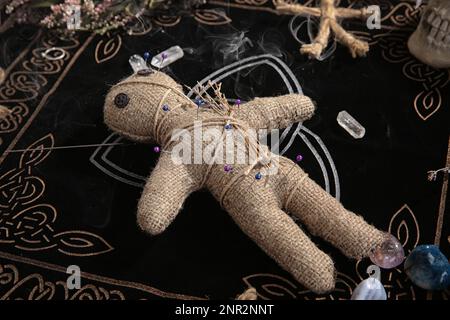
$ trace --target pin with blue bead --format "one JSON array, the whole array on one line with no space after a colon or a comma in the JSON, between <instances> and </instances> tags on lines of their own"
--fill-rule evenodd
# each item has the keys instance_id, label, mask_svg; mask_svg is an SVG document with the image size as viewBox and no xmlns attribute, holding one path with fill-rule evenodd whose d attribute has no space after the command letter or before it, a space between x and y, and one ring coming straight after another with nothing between
<instances>
[{"instance_id":1,"label":"pin with blue bead","mask_svg":"<svg viewBox=\"0 0 450 320\"><path fill-rule=\"evenodd\" d=\"M232 124L228 121L225 125L224 127L226 131L227 130L228 131L232 129Z\"/></svg>"},{"instance_id":2,"label":"pin with blue bead","mask_svg":"<svg viewBox=\"0 0 450 320\"><path fill-rule=\"evenodd\" d=\"M145 62L147 63L149 58L150 58L150 53L148 52L144 52L143 57Z\"/></svg>"}]
</instances>

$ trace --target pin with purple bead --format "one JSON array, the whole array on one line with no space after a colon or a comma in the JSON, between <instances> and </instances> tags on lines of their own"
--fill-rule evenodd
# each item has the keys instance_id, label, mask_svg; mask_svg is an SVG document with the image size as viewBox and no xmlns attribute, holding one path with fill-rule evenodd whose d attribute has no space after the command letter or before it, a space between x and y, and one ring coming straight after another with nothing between
<instances>
[{"instance_id":1,"label":"pin with purple bead","mask_svg":"<svg viewBox=\"0 0 450 320\"><path fill-rule=\"evenodd\" d=\"M224 166L224 171L228 173L232 171L233 169L234 168L230 165L228 164Z\"/></svg>"},{"instance_id":2,"label":"pin with purple bead","mask_svg":"<svg viewBox=\"0 0 450 320\"><path fill-rule=\"evenodd\" d=\"M286 176L290 176L289 175L295 166L297 165L295 164L301 162L303 160L303 156L301 154L297 154L295 158L295 162L296 161L291 167L287 173Z\"/></svg>"},{"instance_id":3,"label":"pin with purple bead","mask_svg":"<svg viewBox=\"0 0 450 320\"><path fill-rule=\"evenodd\" d=\"M167 57L168 56L166 52L162 52L161 55L161 59L162 57L161 62L159 68L160 69L161 69L163 65L165 60Z\"/></svg>"},{"instance_id":4,"label":"pin with purple bead","mask_svg":"<svg viewBox=\"0 0 450 320\"><path fill-rule=\"evenodd\" d=\"M153 151L156 153L160 153L161 149L159 146L154 146Z\"/></svg>"}]
</instances>

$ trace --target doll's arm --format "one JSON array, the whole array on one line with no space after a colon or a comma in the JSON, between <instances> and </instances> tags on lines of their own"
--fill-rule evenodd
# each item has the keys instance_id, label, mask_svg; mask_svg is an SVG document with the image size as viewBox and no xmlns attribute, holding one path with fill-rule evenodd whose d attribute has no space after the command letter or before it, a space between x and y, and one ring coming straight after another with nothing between
<instances>
[{"instance_id":1,"label":"doll's arm","mask_svg":"<svg viewBox=\"0 0 450 320\"><path fill-rule=\"evenodd\" d=\"M163 153L156 166L147 181L138 205L138 214L137 218L139 226L145 231L153 235L159 234L164 231L177 215L189 194L198 189L199 185L192 176L189 171L189 167L182 164L177 164L172 161L170 154Z\"/></svg>"},{"instance_id":2,"label":"doll's arm","mask_svg":"<svg viewBox=\"0 0 450 320\"><path fill-rule=\"evenodd\" d=\"M255 129L268 129L285 128L294 123L306 120L312 117L315 108L310 98L306 96L298 94L290 94L276 97L256 98L253 100L235 108L235 116L239 119L244 121L251 127Z\"/></svg>"}]
</instances>

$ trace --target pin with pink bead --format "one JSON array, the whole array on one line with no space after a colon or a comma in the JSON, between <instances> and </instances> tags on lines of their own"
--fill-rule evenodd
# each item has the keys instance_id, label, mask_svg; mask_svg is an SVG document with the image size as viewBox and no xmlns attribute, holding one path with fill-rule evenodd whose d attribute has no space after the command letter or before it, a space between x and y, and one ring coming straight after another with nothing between
<instances>
[{"instance_id":1,"label":"pin with pink bead","mask_svg":"<svg viewBox=\"0 0 450 320\"><path fill-rule=\"evenodd\" d=\"M184 52L181 47L177 46L173 46L161 52L153 57L150 64L159 70L173 63L184 56Z\"/></svg>"}]
</instances>

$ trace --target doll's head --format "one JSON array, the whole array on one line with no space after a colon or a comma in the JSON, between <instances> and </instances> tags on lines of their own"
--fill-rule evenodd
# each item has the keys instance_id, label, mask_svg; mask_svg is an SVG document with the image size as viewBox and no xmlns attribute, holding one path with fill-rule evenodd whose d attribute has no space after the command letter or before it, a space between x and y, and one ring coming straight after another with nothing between
<instances>
[{"instance_id":1,"label":"doll's head","mask_svg":"<svg viewBox=\"0 0 450 320\"><path fill-rule=\"evenodd\" d=\"M182 98L174 92L182 92L182 87L178 84L170 77L162 72L145 69L125 79L112 87L106 97L104 108L104 120L108 127L114 131L132 140L142 142L147 142L154 141L154 119L163 98L164 98L164 104L173 105L179 102Z\"/></svg>"}]
</instances>

